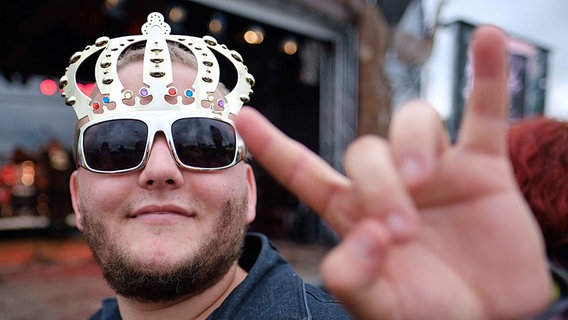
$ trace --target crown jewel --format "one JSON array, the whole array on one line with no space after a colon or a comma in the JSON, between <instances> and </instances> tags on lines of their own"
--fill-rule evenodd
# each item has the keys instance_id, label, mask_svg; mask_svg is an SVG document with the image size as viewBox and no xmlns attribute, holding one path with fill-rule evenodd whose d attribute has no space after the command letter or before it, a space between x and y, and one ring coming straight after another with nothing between
<instances>
[{"instance_id":1,"label":"crown jewel","mask_svg":"<svg viewBox=\"0 0 568 320\"><path fill-rule=\"evenodd\" d=\"M66 100L66 104L73 107L79 120L87 116L90 122L97 118L117 114L148 110L188 110L216 114L227 117L238 112L244 103L248 102L254 83L254 78L248 71L239 53L217 43L216 39L210 36L201 38L182 35L170 35L171 30L161 14L153 12L148 17L148 21L141 27L142 35L113 38L101 37L92 45L86 47L83 51L73 54L65 74L60 80L62 95ZM136 92L125 89L119 78L117 66L122 53L129 47L145 41L143 64L143 86ZM168 42L174 43L190 51L196 59L197 65L195 82L186 84L180 90L173 86L173 71ZM95 66L96 85L102 96L99 100L94 100L83 93L76 82L77 70L85 60L101 50ZM222 55L232 63L238 76L235 86L221 99L216 100L214 94L219 83L220 73L219 64L213 51Z\"/></svg>"}]
</instances>

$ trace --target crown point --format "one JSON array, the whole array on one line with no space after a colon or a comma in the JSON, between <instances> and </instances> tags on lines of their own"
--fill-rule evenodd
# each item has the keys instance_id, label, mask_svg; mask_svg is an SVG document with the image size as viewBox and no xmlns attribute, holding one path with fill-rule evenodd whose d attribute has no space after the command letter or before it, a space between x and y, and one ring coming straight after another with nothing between
<instances>
[{"instance_id":1,"label":"crown point","mask_svg":"<svg viewBox=\"0 0 568 320\"><path fill-rule=\"evenodd\" d=\"M143 34L151 34L149 33L169 35L171 31L171 27L168 24L164 22L164 18L163 15L157 12L153 12L148 15L147 22L143 24L141 30Z\"/></svg>"},{"instance_id":2,"label":"crown point","mask_svg":"<svg viewBox=\"0 0 568 320\"><path fill-rule=\"evenodd\" d=\"M184 92L185 96L188 98L192 98L194 94L194 92L190 89L186 89Z\"/></svg>"},{"instance_id":3,"label":"crown point","mask_svg":"<svg viewBox=\"0 0 568 320\"><path fill-rule=\"evenodd\" d=\"M92 104L92 109L96 111L97 110L100 108L100 103L97 101L93 101Z\"/></svg>"}]
</instances>

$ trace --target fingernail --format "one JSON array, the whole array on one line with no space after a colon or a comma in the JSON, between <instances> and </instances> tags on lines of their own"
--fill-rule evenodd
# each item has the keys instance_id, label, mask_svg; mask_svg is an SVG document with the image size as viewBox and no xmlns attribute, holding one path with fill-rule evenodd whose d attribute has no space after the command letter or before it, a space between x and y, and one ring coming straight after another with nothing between
<instances>
[{"instance_id":1,"label":"fingernail","mask_svg":"<svg viewBox=\"0 0 568 320\"><path fill-rule=\"evenodd\" d=\"M373 254L374 248L374 244L372 238L364 233L358 233L348 239L348 245L350 248L351 253L355 255L355 258L363 260L369 259L369 257Z\"/></svg>"},{"instance_id":2,"label":"fingernail","mask_svg":"<svg viewBox=\"0 0 568 320\"><path fill-rule=\"evenodd\" d=\"M420 163L416 158L409 157L404 159L401 163L400 168L402 177L406 183L411 185L419 181L421 176L422 170Z\"/></svg>"},{"instance_id":3,"label":"fingernail","mask_svg":"<svg viewBox=\"0 0 568 320\"><path fill-rule=\"evenodd\" d=\"M403 236L407 235L409 231L409 227L407 222L402 215L401 215L397 213L392 213L386 216L386 223L390 231L394 234L398 236Z\"/></svg>"}]
</instances>

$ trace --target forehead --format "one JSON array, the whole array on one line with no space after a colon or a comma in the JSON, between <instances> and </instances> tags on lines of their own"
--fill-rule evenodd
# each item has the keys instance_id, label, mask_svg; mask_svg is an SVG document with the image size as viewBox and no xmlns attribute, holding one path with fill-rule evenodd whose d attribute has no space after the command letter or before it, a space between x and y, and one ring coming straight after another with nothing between
<instances>
[{"instance_id":1,"label":"forehead","mask_svg":"<svg viewBox=\"0 0 568 320\"><path fill-rule=\"evenodd\" d=\"M132 86L136 86L140 87L143 83L143 62L139 60L130 62L122 66L118 71L118 73L120 80L125 87L125 88L133 90L138 88ZM190 86L194 83L196 76L196 69L180 62L172 62L173 76L173 85L179 84L183 84L186 86Z\"/></svg>"}]
</instances>

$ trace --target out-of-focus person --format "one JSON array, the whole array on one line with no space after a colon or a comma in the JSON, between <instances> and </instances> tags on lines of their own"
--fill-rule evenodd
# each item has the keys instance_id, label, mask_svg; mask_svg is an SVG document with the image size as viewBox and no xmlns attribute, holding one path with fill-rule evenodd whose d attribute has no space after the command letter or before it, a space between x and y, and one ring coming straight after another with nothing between
<instances>
[{"instance_id":1,"label":"out-of-focus person","mask_svg":"<svg viewBox=\"0 0 568 320\"><path fill-rule=\"evenodd\" d=\"M554 262L563 266L568 266L568 122L540 116L522 120L512 125L509 131L509 150L516 178L523 194L532 210L541 227L549 256Z\"/></svg>"}]
</instances>

